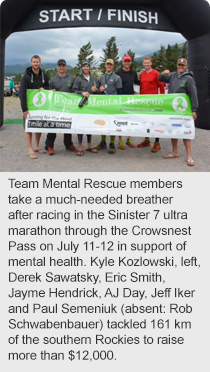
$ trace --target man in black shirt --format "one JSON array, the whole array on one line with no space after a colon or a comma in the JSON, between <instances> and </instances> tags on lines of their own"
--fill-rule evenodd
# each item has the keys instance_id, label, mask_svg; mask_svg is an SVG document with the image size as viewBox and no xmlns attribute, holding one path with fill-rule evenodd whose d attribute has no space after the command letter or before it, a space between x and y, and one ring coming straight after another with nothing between
<instances>
[{"instance_id":1,"label":"man in black shirt","mask_svg":"<svg viewBox=\"0 0 210 372\"><path fill-rule=\"evenodd\" d=\"M26 69L26 72L21 81L20 92L20 101L24 119L24 129L25 127L25 121L30 113L27 106L27 89L37 89L41 90L45 89L49 89L49 85L48 76L40 69L41 63L41 58L37 55L31 56L31 66ZM35 145L33 150L32 145L32 132L25 132L25 137L28 150L27 155L31 159L37 159L37 154L36 156L35 152L42 154L45 153L45 150L40 149L39 145L41 133L35 133Z\"/></svg>"},{"instance_id":2,"label":"man in black shirt","mask_svg":"<svg viewBox=\"0 0 210 372\"><path fill-rule=\"evenodd\" d=\"M123 68L120 69L115 73L121 77L122 81L123 89L122 87L123 94L134 94L134 89L133 84L141 85L140 84L140 80L138 79L136 71L135 71L131 68L132 62L131 58L129 55L125 55L123 58Z\"/></svg>"},{"instance_id":3,"label":"man in black shirt","mask_svg":"<svg viewBox=\"0 0 210 372\"><path fill-rule=\"evenodd\" d=\"M133 84L141 85L140 84L140 80L138 79L136 71L135 71L131 68L132 62L131 56L128 55L123 57L123 66L120 70L116 71L116 74L120 76L122 81L122 94L134 94L134 89ZM119 149L124 151L125 147L122 138L122 136L119 136ZM126 146L127 145L131 147L135 147L134 143L130 137L128 137L126 142Z\"/></svg>"},{"instance_id":4,"label":"man in black shirt","mask_svg":"<svg viewBox=\"0 0 210 372\"><path fill-rule=\"evenodd\" d=\"M139 85L140 85L140 80L138 79L136 71L134 71L131 67L132 63L132 59L129 55L125 55L123 58L123 67L117 71L116 70L116 74L120 76L122 81L122 94L134 95L134 84ZM120 135L119 140L119 148L121 149L125 149L124 144L121 136ZM133 148L135 146L132 141L130 137L128 137L126 143L129 146Z\"/></svg>"}]
</instances>

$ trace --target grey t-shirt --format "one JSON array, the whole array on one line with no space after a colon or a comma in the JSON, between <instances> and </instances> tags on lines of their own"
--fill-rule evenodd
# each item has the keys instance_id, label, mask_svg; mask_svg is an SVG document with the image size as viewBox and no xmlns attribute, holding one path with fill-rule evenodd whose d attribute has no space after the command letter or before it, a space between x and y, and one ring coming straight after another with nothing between
<instances>
[{"instance_id":1,"label":"grey t-shirt","mask_svg":"<svg viewBox=\"0 0 210 372\"><path fill-rule=\"evenodd\" d=\"M122 87L122 81L119 75L114 74L116 73L113 73L109 74L105 74L101 76L100 75L99 82L100 87L101 85L105 86L106 90L108 95L117 95L117 89L123 88Z\"/></svg>"}]
</instances>

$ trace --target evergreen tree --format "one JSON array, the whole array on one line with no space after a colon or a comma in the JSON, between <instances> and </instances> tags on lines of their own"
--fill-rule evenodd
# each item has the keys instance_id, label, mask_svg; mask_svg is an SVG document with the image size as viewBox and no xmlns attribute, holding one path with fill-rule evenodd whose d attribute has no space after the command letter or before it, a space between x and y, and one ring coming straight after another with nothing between
<instances>
[{"instance_id":1,"label":"evergreen tree","mask_svg":"<svg viewBox=\"0 0 210 372\"><path fill-rule=\"evenodd\" d=\"M184 46L180 46L176 43L174 46L168 45L166 50L165 47L161 45L159 52L154 54L152 58L153 68L159 71L163 71L167 69L171 71L176 71L177 69L177 60L182 57L187 59L187 42L186 42L182 45Z\"/></svg>"},{"instance_id":2,"label":"evergreen tree","mask_svg":"<svg viewBox=\"0 0 210 372\"><path fill-rule=\"evenodd\" d=\"M116 37L113 36L108 40L106 44L106 48L103 48L102 50L104 54L104 56L102 57L100 57L101 62L100 67L103 74L105 71L105 64L106 60L110 58L114 60L115 68L116 71L119 67L119 61L118 52L119 50L116 43Z\"/></svg>"},{"instance_id":3,"label":"evergreen tree","mask_svg":"<svg viewBox=\"0 0 210 372\"><path fill-rule=\"evenodd\" d=\"M53 69L42 70L47 74L49 80L53 78L57 73L57 68L55 68Z\"/></svg>"},{"instance_id":4,"label":"evergreen tree","mask_svg":"<svg viewBox=\"0 0 210 372\"><path fill-rule=\"evenodd\" d=\"M159 63L158 60L158 56L156 52L155 52L152 58L152 68L157 69L158 63Z\"/></svg>"},{"instance_id":5,"label":"evergreen tree","mask_svg":"<svg viewBox=\"0 0 210 372\"><path fill-rule=\"evenodd\" d=\"M180 49L177 43L172 47L171 63L171 70L169 71L176 71L177 69L177 61L180 57Z\"/></svg>"},{"instance_id":6,"label":"evergreen tree","mask_svg":"<svg viewBox=\"0 0 210 372\"><path fill-rule=\"evenodd\" d=\"M167 67L165 68L171 71L173 71L174 63L172 53L172 48L169 44L166 50L166 61Z\"/></svg>"},{"instance_id":7,"label":"evergreen tree","mask_svg":"<svg viewBox=\"0 0 210 372\"><path fill-rule=\"evenodd\" d=\"M82 46L80 49L78 56L78 62L76 66L77 69L79 70L83 61L88 61L90 65L91 66L95 65L98 62L95 59L91 45L91 44L89 41L87 44Z\"/></svg>"},{"instance_id":8,"label":"evergreen tree","mask_svg":"<svg viewBox=\"0 0 210 372\"><path fill-rule=\"evenodd\" d=\"M188 56L188 46L186 41L183 45L182 51L181 52L181 56L182 58L186 58L187 60Z\"/></svg>"},{"instance_id":9,"label":"evergreen tree","mask_svg":"<svg viewBox=\"0 0 210 372\"><path fill-rule=\"evenodd\" d=\"M17 84L21 82L22 76L20 73L16 75L14 79L14 84Z\"/></svg>"},{"instance_id":10,"label":"evergreen tree","mask_svg":"<svg viewBox=\"0 0 210 372\"><path fill-rule=\"evenodd\" d=\"M152 58L153 67L152 65L152 67L158 71L162 71L166 69L167 67L166 51L164 45L163 47L162 43L159 51L157 55L155 52Z\"/></svg>"},{"instance_id":11,"label":"evergreen tree","mask_svg":"<svg viewBox=\"0 0 210 372\"><path fill-rule=\"evenodd\" d=\"M166 51L164 46L162 44L158 55L158 59L159 65L157 66L157 70L160 71L164 71L167 67Z\"/></svg>"}]
</instances>

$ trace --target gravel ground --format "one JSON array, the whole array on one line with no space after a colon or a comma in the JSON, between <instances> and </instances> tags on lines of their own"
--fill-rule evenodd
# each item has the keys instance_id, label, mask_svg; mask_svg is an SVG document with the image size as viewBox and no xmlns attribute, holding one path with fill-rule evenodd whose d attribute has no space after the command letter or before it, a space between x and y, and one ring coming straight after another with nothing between
<instances>
[{"instance_id":1,"label":"gravel ground","mask_svg":"<svg viewBox=\"0 0 210 372\"><path fill-rule=\"evenodd\" d=\"M63 146L63 134L58 134L55 143L55 156L48 156L48 154L38 155L38 159L33 160L26 156L27 151L22 124L9 124L3 125L0 131L0 154L1 158L0 165L1 172L100 172L197 172L210 172L210 130L205 130L196 128L196 136L192 143L192 152L195 163L194 167L187 166L185 149L182 141L179 141L179 149L180 157L176 159L165 160L161 157L171 151L171 141L168 139L161 139L161 150L155 154L151 153L150 148L141 149L137 148L132 149L126 146L126 150L117 150L114 155L109 155L105 149L97 154L85 152L84 157L79 157L74 153L67 152ZM19 98L15 97L5 97L4 120L11 119L22 119ZM40 143L40 147L44 149L46 134L42 134ZM92 142L94 147L100 140L98 136L93 135ZM133 137L134 144L137 145L142 139L137 137ZM77 146L77 136L73 135L74 144ZM86 144L86 136L84 136L84 148Z\"/></svg>"}]
</instances>

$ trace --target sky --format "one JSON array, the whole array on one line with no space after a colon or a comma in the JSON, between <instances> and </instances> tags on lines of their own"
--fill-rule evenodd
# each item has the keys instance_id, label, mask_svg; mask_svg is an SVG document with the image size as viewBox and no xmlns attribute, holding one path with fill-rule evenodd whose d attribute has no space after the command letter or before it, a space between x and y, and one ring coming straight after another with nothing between
<instances>
[{"instance_id":1,"label":"sky","mask_svg":"<svg viewBox=\"0 0 210 372\"><path fill-rule=\"evenodd\" d=\"M135 53L135 57L139 57L153 53L159 49L161 44L167 47L168 44L173 45L176 43L180 44L186 41L184 37L178 33L172 33L166 32L135 29L109 28L87 28L71 28L43 30L22 32L18 32L10 35L6 42L6 61L20 58L29 61L32 55L36 54L41 55L42 63L47 62L56 63L59 58L64 58L70 66L74 66L78 61L77 56L81 47L89 42L91 42L93 53L97 61L100 61L100 56L103 56L102 48L105 48L106 41L115 35L116 41L119 51L119 57L122 57L130 49Z\"/></svg>"}]
</instances>

